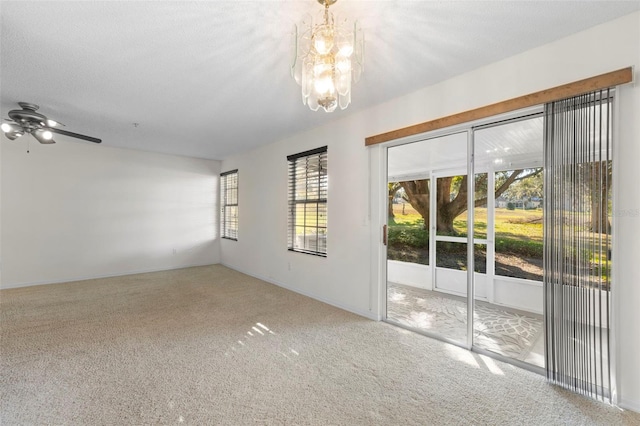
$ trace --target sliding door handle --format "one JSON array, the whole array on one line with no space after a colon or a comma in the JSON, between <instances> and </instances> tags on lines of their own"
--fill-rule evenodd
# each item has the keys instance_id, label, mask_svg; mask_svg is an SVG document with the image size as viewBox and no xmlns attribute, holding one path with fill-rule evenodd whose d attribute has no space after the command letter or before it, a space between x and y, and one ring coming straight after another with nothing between
<instances>
[{"instance_id":1,"label":"sliding door handle","mask_svg":"<svg viewBox=\"0 0 640 426\"><path fill-rule=\"evenodd\" d=\"M387 244L387 224L383 225L383 243L386 247Z\"/></svg>"}]
</instances>

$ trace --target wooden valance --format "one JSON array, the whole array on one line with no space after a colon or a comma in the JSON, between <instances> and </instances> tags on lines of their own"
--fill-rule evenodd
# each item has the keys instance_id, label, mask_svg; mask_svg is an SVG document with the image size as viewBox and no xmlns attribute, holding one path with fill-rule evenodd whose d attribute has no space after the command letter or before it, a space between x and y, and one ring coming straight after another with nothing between
<instances>
[{"instance_id":1,"label":"wooden valance","mask_svg":"<svg viewBox=\"0 0 640 426\"><path fill-rule=\"evenodd\" d=\"M365 138L365 145L368 146L382 143L397 139L489 117L521 109L567 98L581 94L631 82L633 78L632 66L618 70L544 90L478 108L440 118Z\"/></svg>"}]
</instances>

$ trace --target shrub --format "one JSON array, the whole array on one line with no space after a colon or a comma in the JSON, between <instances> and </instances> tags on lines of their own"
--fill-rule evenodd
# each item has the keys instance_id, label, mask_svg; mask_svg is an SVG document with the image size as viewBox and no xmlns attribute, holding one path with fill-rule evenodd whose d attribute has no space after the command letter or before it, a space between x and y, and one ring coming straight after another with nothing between
<instances>
[{"instance_id":1,"label":"shrub","mask_svg":"<svg viewBox=\"0 0 640 426\"><path fill-rule=\"evenodd\" d=\"M508 211L509 210L515 210L515 204L511 202L508 202L506 207Z\"/></svg>"},{"instance_id":2,"label":"shrub","mask_svg":"<svg viewBox=\"0 0 640 426\"><path fill-rule=\"evenodd\" d=\"M529 239L523 239L496 237L495 248L496 252L501 253L517 255L524 257L535 258L543 258L543 242Z\"/></svg>"},{"instance_id":3,"label":"shrub","mask_svg":"<svg viewBox=\"0 0 640 426\"><path fill-rule=\"evenodd\" d=\"M429 234L427 230L421 228L409 226L394 226L388 228L388 242L389 246L406 246L418 248L428 248L429 244Z\"/></svg>"}]
</instances>

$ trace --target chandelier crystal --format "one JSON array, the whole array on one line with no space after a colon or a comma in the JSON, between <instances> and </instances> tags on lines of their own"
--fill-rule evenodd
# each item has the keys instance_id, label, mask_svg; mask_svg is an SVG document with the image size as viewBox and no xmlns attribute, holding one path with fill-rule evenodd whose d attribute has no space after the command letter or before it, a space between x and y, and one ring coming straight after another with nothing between
<instances>
[{"instance_id":1,"label":"chandelier crystal","mask_svg":"<svg viewBox=\"0 0 640 426\"><path fill-rule=\"evenodd\" d=\"M364 46L364 36L357 20L352 23L346 19L336 18L328 8L338 0L316 0L325 7L315 20L307 13L293 29L291 73L295 80L301 87L303 104L307 105L314 111L321 107L327 112L333 112L338 106L343 110L351 103L351 85L359 80L363 70Z\"/></svg>"}]
</instances>

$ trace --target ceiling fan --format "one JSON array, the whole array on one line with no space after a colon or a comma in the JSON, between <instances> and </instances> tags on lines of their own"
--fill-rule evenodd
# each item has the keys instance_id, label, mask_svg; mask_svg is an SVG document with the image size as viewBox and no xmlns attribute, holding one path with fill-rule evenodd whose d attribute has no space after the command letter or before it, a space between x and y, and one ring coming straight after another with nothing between
<instances>
[{"instance_id":1,"label":"ceiling fan","mask_svg":"<svg viewBox=\"0 0 640 426\"><path fill-rule=\"evenodd\" d=\"M23 102L17 102L22 109L16 109L8 112L9 119L6 119L0 126L6 137L11 140L15 140L26 133L29 133L42 144L52 144L56 142L52 138L54 133L96 143L102 143L101 139L75 133L64 130L58 127L64 125L49 118L38 112L39 106L34 104Z\"/></svg>"}]
</instances>

